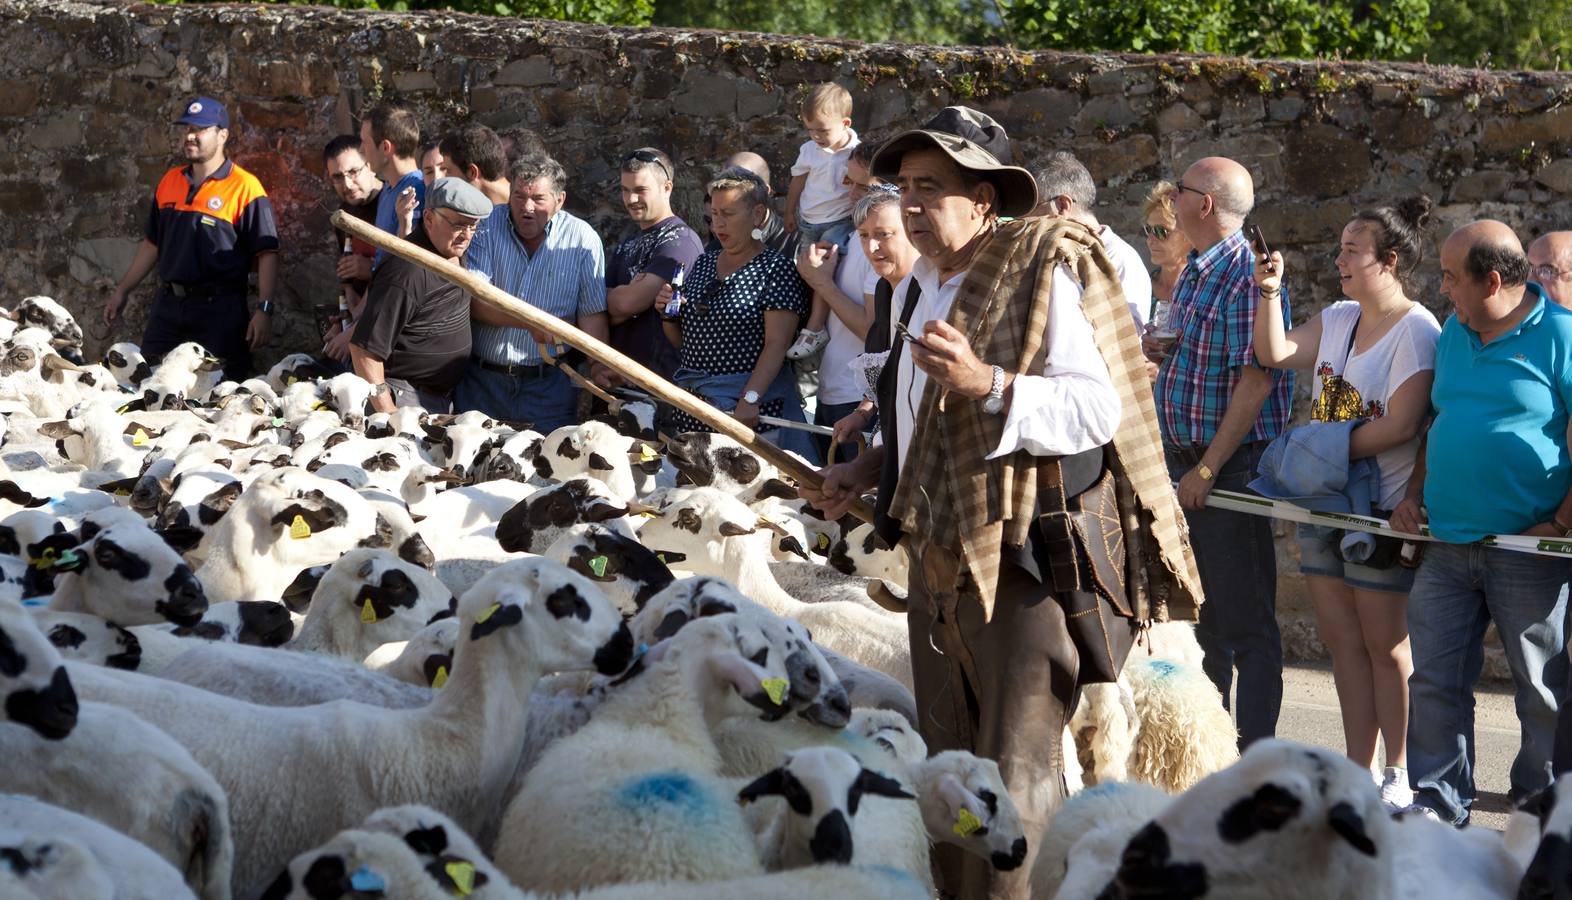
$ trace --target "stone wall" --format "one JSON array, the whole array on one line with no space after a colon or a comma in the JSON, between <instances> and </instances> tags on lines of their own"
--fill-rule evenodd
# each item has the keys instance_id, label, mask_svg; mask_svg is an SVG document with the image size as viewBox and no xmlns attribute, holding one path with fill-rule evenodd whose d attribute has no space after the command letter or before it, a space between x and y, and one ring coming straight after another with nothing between
<instances>
[{"instance_id":1,"label":"stone wall","mask_svg":"<svg viewBox=\"0 0 1572 900\"><path fill-rule=\"evenodd\" d=\"M613 240L623 226L614 166L622 151L647 143L667 148L679 161L678 211L695 221L702 180L728 152L753 148L771 160L780 192L803 132L795 117L798 98L813 83L834 79L850 89L856 101L855 126L865 135L890 134L953 102L978 106L1005 124L1024 160L1065 147L1083 157L1101 187L1098 213L1127 237L1138 237L1139 203L1153 182L1208 154L1232 155L1249 167L1257 180L1257 222L1288 256L1297 318L1338 297L1334 251L1340 228L1357 207L1423 191L1439 204L1435 235L1476 216L1500 217L1528 236L1572 222L1572 74L1486 72L1416 66L1044 53L854 43L719 32L616 28L439 14L366 13L283 6L151 6L132 3L0 0L6 70L0 77L0 233L2 304L31 293L51 294L81 315L93 353L110 340L139 335L149 291L144 288L118 334L106 333L96 310L132 255L153 183L174 158L170 121L182 98L201 91L224 99L237 120L230 139L233 157L261 178L276 204L283 240L281 333L272 352L310 347L311 303L330 303L334 290L326 219L334 204L322 174L320 148L333 134L354 130L358 111L379 98L395 98L418 107L430 134L466 121L535 127L572 173L569 206ZM1420 296L1439 315L1445 310L1432 261Z\"/></svg>"}]
</instances>

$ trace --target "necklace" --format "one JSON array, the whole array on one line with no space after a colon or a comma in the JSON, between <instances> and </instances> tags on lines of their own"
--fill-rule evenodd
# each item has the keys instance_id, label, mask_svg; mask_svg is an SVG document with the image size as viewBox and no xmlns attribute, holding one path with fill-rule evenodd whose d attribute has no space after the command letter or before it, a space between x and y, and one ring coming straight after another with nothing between
<instances>
[{"instance_id":1,"label":"necklace","mask_svg":"<svg viewBox=\"0 0 1572 900\"><path fill-rule=\"evenodd\" d=\"M1413 301L1409 300L1404 303L1401 307L1395 307L1391 310L1380 320L1376 324L1365 330L1366 336L1378 330L1398 312L1405 312L1413 307ZM1356 322L1356 333L1359 326ZM1369 349L1368 345L1365 350Z\"/></svg>"}]
</instances>

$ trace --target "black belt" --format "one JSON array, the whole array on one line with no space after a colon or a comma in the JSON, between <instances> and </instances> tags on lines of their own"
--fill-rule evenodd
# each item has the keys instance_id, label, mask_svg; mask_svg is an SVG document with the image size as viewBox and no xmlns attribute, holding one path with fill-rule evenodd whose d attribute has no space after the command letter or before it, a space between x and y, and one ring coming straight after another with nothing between
<instances>
[{"instance_id":1,"label":"black belt","mask_svg":"<svg viewBox=\"0 0 1572 900\"><path fill-rule=\"evenodd\" d=\"M472 356L471 360L473 364L485 370L511 376L525 376L537 378L543 377L556 367L544 363L530 364L505 364L493 363L482 359L477 356Z\"/></svg>"},{"instance_id":2,"label":"black belt","mask_svg":"<svg viewBox=\"0 0 1572 900\"><path fill-rule=\"evenodd\" d=\"M160 283L161 288L173 296L184 299L191 298L207 298L239 296L244 297L249 290L246 282L227 284L181 283L164 281Z\"/></svg>"}]
</instances>

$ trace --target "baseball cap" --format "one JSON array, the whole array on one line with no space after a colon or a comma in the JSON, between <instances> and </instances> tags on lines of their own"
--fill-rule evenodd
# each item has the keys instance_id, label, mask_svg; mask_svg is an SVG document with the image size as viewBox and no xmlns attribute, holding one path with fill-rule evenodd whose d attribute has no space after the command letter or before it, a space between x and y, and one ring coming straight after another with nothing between
<instances>
[{"instance_id":1,"label":"baseball cap","mask_svg":"<svg viewBox=\"0 0 1572 900\"><path fill-rule=\"evenodd\" d=\"M1005 216L1018 217L1030 214L1037 206L1037 189L1035 179L1026 169L1013 165L1013 152L1005 129L985 113L963 106L952 106L944 109L920 128L900 133L881 146L871 163L871 175L892 182L899 173L901 157L909 151L936 147L962 168L986 177L999 189L998 214Z\"/></svg>"},{"instance_id":2,"label":"baseball cap","mask_svg":"<svg viewBox=\"0 0 1572 900\"><path fill-rule=\"evenodd\" d=\"M449 209L471 218L485 218L493 212L494 205L484 193L461 178L453 177L444 177L435 182L425 198L425 208L436 210Z\"/></svg>"},{"instance_id":3,"label":"baseball cap","mask_svg":"<svg viewBox=\"0 0 1572 900\"><path fill-rule=\"evenodd\" d=\"M182 116L175 120L175 124L184 124L202 127L214 126L227 129L231 124L225 107L218 100L205 96L198 96L185 105Z\"/></svg>"}]
</instances>

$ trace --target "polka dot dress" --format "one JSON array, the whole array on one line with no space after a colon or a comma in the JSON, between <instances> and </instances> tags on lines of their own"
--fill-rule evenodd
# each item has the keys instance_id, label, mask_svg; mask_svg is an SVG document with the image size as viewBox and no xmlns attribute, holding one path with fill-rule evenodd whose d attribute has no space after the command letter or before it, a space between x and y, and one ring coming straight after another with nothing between
<instances>
[{"instance_id":1,"label":"polka dot dress","mask_svg":"<svg viewBox=\"0 0 1572 900\"><path fill-rule=\"evenodd\" d=\"M751 373L765 347L765 311L792 311L800 317L808 312L808 290L791 261L768 247L724 279L715 276L719 250L709 251L697 259L686 279L684 291L687 300L681 314L682 340L681 367L717 374ZM674 411L675 427L680 431L712 429L680 411ZM775 400L762 404L760 414L780 417L785 401ZM791 362L783 361L783 370Z\"/></svg>"}]
</instances>

